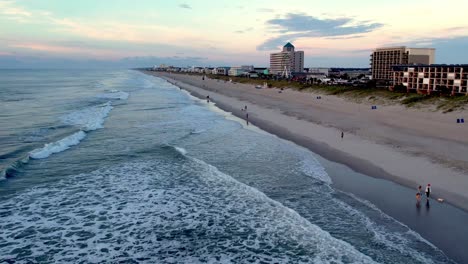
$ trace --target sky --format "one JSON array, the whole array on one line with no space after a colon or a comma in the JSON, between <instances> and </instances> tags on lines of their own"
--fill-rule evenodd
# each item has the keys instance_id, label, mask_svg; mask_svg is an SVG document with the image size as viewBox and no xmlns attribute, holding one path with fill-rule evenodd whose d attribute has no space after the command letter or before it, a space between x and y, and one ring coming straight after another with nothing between
<instances>
[{"instance_id":1,"label":"sky","mask_svg":"<svg viewBox=\"0 0 468 264\"><path fill-rule=\"evenodd\" d=\"M265 0L210 1L206 0L189 1L145 0L82 0L78 1L52 0L0 0L0 68L106 68L145 67L163 63L178 66L223 66L246 65L269 66L269 53L278 51L289 41L295 45L296 49L305 51L305 67L369 67L369 55L374 48L383 46L404 45L411 47L427 47L436 48L436 63L468 63L468 0L390 0L330 0L326 1L310 0L289 0L285 1Z\"/></svg>"}]
</instances>

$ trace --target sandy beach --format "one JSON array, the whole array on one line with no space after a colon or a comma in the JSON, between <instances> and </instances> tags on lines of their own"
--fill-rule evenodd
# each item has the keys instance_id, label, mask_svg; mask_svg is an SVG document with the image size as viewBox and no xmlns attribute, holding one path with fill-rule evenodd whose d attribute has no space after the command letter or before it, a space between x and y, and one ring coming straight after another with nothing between
<instances>
[{"instance_id":1,"label":"sandy beach","mask_svg":"<svg viewBox=\"0 0 468 264\"><path fill-rule=\"evenodd\" d=\"M403 106L377 106L376 110L371 109L371 105L354 103L338 97L321 95L321 99L317 99L318 94L299 92L287 89L280 93L278 89L257 89L252 85L233 83L181 74L158 73L150 72L154 75L165 78L202 99L208 95L217 106L241 118L245 118L246 112L240 109L248 105L249 122L280 137L294 142L311 150L329 160L344 164L357 172L374 177L388 179L416 190L418 185L431 184L434 198L442 198L447 202L468 211L468 154L468 125L456 124L456 119L467 116L467 112L442 113L408 109ZM343 131L344 138L340 139Z\"/></svg>"}]
</instances>

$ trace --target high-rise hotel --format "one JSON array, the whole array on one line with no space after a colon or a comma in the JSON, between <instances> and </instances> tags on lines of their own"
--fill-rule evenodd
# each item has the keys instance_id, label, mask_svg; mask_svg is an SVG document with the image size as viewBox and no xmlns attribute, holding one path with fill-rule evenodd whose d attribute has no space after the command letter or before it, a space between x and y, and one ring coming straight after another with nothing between
<instances>
[{"instance_id":1,"label":"high-rise hotel","mask_svg":"<svg viewBox=\"0 0 468 264\"><path fill-rule=\"evenodd\" d=\"M391 67L394 65L423 64L434 64L435 49L431 48L408 48L404 46L399 47L389 47L379 48L375 49L371 55L371 61L372 75L373 79L378 80L383 80L387 81L391 80L393 76Z\"/></svg>"},{"instance_id":2,"label":"high-rise hotel","mask_svg":"<svg viewBox=\"0 0 468 264\"><path fill-rule=\"evenodd\" d=\"M295 51L295 47L289 42L282 48L284 49L280 52L276 53L270 53L270 74L279 74L288 76L294 72L304 72L304 51Z\"/></svg>"}]
</instances>

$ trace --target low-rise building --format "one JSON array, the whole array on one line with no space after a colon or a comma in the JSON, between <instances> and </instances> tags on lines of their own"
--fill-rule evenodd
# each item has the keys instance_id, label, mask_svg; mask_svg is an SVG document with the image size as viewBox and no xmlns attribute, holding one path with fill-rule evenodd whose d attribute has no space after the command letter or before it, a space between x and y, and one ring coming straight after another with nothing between
<instances>
[{"instance_id":1,"label":"low-rise building","mask_svg":"<svg viewBox=\"0 0 468 264\"><path fill-rule=\"evenodd\" d=\"M212 67L205 67L203 71L203 73L208 74L212 74L212 72L214 68Z\"/></svg>"},{"instance_id":2,"label":"low-rise building","mask_svg":"<svg viewBox=\"0 0 468 264\"><path fill-rule=\"evenodd\" d=\"M433 92L445 92L453 95L458 94L463 94L468 95L468 64L456 65L435 64L431 65L400 65L392 66L392 74L391 89L395 89L396 86L405 86L408 92L414 91L421 93L429 94Z\"/></svg>"},{"instance_id":3,"label":"low-rise building","mask_svg":"<svg viewBox=\"0 0 468 264\"><path fill-rule=\"evenodd\" d=\"M259 74L265 74L265 70L267 70L267 68L265 67L255 67L254 70L255 71Z\"/></svg>"},{"instance_id":4,"label":"low-rise building","mask_svg":"<svg viewBox=\"0 0 468 264\"><path fill-rule=\"evenodd\" d=\"M217 67L214 69L215 73L213 74L222 75L226 75L224 76L228 75L228 74L230 67Z\"/></svg>"},{"instance_id":5,"label":"low-rise building","mask_svg":"<svg viewBox=\"0 0 468 264\"><path fill-rule=\"evenodd\" d=\"M349 78L356 78L360 76L366 76L370 74L371 72L369 68L331 68L328 75L326 76L342 77L340 76L347 75L348 77Z\"/></svg>"},{"instance_id":6,"label":"low-rise building","mask_svg":"<svg viewBox=\"0 0 468 264\"><path fill-rule=\"evenodd\" d=\"M329 74L330 69L329 68L315 67L311 67L310 69L309 67L307 72L312 74L323 75L328 76Z\"/></svg>"},{"instance_id":7,"label":"low-rise building","mask_svg":"<svg viewBox=\"0 0 468 264\"><path fill-rule=\"evenodd\" d=\"M244 66L239 66L231 67L229 70L228 75L231 76L240 76L244 75L244 74L254 70L254 69L253 65L242 65Z\"/></svg>"}]
</instances>

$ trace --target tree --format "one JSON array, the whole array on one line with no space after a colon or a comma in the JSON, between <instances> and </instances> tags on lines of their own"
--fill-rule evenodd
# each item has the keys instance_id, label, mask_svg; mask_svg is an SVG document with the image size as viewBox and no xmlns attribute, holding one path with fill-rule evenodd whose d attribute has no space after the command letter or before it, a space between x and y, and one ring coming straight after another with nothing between
<instances>
[{"instance_id":1,"label":"tree","mask_svg":"<svg viewBox=\"0 0 468 264\"><path fill-rule=\"evenodd\" d=\"M349 75L346 73L342 75L341 74L341 78L345 80L348 80L349 79Z\"/></svg>"}]
</instances>

